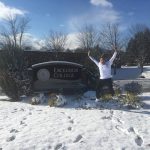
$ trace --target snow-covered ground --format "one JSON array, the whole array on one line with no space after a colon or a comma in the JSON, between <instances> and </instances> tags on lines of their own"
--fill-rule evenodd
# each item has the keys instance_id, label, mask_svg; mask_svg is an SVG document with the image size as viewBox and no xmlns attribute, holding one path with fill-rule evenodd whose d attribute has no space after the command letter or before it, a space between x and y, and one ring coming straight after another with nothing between
<instances>
[{"instance_id":1,"label":"snow-covered ground","mask_svg":"<svg viewBox=\"0 0 150 150\"><path fill-rule=\"evenodd\" d=\"M120 109L113 104L111 105L109 104L107 108L105 108L98 104L92 109L83 109L81 105L78 104L82 101L91 101L90 106L91 104L95 105L95 101L93 99L94 92L89 92L80 98L75 96L67 97L68 103L71 98L73 102L69 104L62 108L50 107L46 105L31 105L27 103L20 102L16 102L0 101L0 148L7 150L47 150L51 149L72 150L146 150L150 149L150 93L145 93L141 96L145 105L142 109L138 110ZM85 105L88 107L88 103Z\"/></svg>"},{"instance_id":2,"label":"snow-covered ground","mask_svg":"<svg viewBox=\"0 0 150 150\"><path fill-rule=\"evenodd\" d=\"M121 108L112 101L108 103L97 103L94 101L95 95L95 91L90 91L82 95L63 96L69 103L63 107L49 107L46 103L42 105L31 105L25 100L21 102L12 102L6 101L6 96L0 96L0 149L7 150L50 150L48 149L56 150L60 149L61 150L149 150L150 148L150 91L146 93L141 94L141 99L143 103L143 107L140 109L133 110L121 107ZM147 79L141 79L143 82ZM147 75L149 78L150 76L148 73Z\"/></svg>"}]
</instances>

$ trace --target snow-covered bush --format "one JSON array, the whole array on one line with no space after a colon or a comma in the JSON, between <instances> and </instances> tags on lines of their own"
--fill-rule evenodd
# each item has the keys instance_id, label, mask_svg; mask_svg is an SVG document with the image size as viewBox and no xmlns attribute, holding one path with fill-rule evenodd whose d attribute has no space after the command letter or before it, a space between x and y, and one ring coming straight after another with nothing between
<instances>
[{"instance_id":1,"label":"snow-covered bush","mask_svg":"<svg viewBox=\"0 0 150 150\"><path fill-rule=\"evenodd\" d=\"M105 94L104 93L102 97L101 97L103 101L107 101L112 100L112 95L108 93Z\"/></svg>"},{"instance_id":2,"label":"snow-covered bush","mask_svg":"<svg viewBox=\"0 0 150 150\"><path fill-rule=\"evenodd\" d=\"M142 92L142 85L141 85L137 82L130 82L132 83L125 84L124 89L126 93L125 97L123 98L123 102L129 106L133 107L131 108L136 108L140 106L140 97L139 99L138 94L141 94Z\"/></svg>"},{"instance_id":3,"label":"snow-covered bush","mask_svg":"<svg viewBox=\"0 0 150 150\"><path fill-rule=\"evenodd\" d=\"M59 95L53 94L51 94L48 101L48 105L51 107L54 107L52 106L56 107L60 107L65 105L67 101L66 100L64 96L60 94Z\"/></svg>"},{"instance_id":4,"label":"snow-covered bush","mask_svg":"<svg viewBox=\"0 0 150 150\"><path fill-rule=\"evenodd\" d=\"M40 104L40 98L38 97L33 97L31 100L31 104L33 105L37 105Z\"/></svg>"},{"instance_id":5,"label":"snow-covered bush","mask_svg":"<svg viewBox=\"0 0 150 150\"><path fill-rule=\"evenodd\" d=\"M122 93L122 90L120 86L116 84L114 84L113 89L114 87L115 96L120 97Z\"/></svg>"},{"instance_id":6,"label":"snow-covered bush","mask_svg":"<svg viewBox=\"0 0 150 150\"><path fill-rule=\"evenodd\" d=\"M142 85L141 85L137 82L133 82L125 84L124 89L125 90L127 94L132 94L137 95L142 93Z\"/></svg>"},{"instance_id":7,"label":"snow-covered bush","mask_svg":"<svg viewBox=\"0 0 150 150\"><path fill-rule=\"evenodd\" d=\"M67 102L64 96L62 95L57 95L56 106L59 106L57 107L61 106L60 107L63 106L67 103Z\"/></svg>"},{"instance_id":8,"label":"snow-covered bush","mask_svg":"<svg viewBox=\"0 0 150 150\"><path fill-rule=\"evenodd\" d=\"M38 96L32 97L31 102L32 105L44 104L42 103L46 102L46 98L44 94L45 93L40 93Z\"/></svg>"}]
</instances>

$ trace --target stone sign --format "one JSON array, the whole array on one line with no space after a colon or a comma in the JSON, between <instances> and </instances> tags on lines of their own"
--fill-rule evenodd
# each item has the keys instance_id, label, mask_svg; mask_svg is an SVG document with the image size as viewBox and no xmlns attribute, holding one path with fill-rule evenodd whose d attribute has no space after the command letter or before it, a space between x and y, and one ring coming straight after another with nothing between
<instances>
[{"instance_id":1,"label":"stone sign","mask_svg":"<svg viewBox=\"0 0 150 150\"><path fill-rule=\"evenodd\" d=\"M79 64L71 62L63 61L52 61L48 62L40 63L32 65L31 69L30 70L32 73L32 82L33 90L36 91L50 91L54 90L59 91L63 90L70 91L80 89L84 89L87 87L84 81L82 81L86 79L85 78L83 79L84 74L83 73L83 66Z\"/></svg>"}]
</instances>

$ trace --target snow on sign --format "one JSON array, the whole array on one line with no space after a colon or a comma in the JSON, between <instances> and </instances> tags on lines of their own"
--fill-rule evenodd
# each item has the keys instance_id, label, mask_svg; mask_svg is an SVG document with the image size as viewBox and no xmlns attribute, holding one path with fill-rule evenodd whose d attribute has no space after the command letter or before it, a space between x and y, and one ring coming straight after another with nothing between
<instances>
[{"instance_id":1,"label":"snow on sign","mask_svg":"<svg viewBox=\"0 0 150 150\"><path fill-rule=\"evenodd\" d=\"M83 66L79 64L65 61L51 61L49 62L45 62L32 65L31 69L29 70L32 72L33 90L36 91L47 91L55 89L56 90L64 89L68 89L72 88L73 89L85 87L84 83L83 85L82 82L82 70Z\"/></svg>"}]
</instances>

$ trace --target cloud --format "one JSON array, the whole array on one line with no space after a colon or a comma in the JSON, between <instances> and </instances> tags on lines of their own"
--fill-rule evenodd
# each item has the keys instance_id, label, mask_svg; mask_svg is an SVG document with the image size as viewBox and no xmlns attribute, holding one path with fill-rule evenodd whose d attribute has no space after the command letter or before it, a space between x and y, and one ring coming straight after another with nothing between
<instances>
[{"instance_id":1,"label":"cloud","mask_svg":"<svg viewBox=\"0 0 150 150\"><path fill-rule=\"evenodd\" d=\"M128 16L133 16L134 14L134 12L128 12Z\"/></svg>"},{"instance_id":2,"label":"cloud","mask_svg":"<svg viewBox=\"0 0 150 150\"><path fill-rule=\"evenodd\" d=\"M25 33L23 38L23 42L22 42L24 46L31 47L31 50L42 50L42 47L45 47L46 44L45 39L41 39L36 37L29 33ZM65 48L67 49L67 48L71 49L75 49L79 47L76 37L77 37L78 33L69 33L67 36L67 40Z\"/></svg>"},{"instance_id":3,"label":"cloud","mask_svg":"<svg viewBox=\"0 0 150 150\"><path fill-rule=\"evenodd\" d=\"M29 33L25 33L23 37L23 45L25 46L29 46L34 50L39 50L43 47L45 46L45 41L42 39L40 39L36 37Z\"/></svg>"},{"instance_id":4,"label":"cloud","mask_svg":"<svg viewBox=\"0 0 150 150\"><path fill-rule=\"evenodd\" d=\"M120 21L121 17L119 13L120 12L118 12L113 9L98 9L97 11L97 9L86 13L79 16L75 16L71 18L68 22L70 29L70 30L75 31L80 27L84 25L85 24L91 24L100 26L106 23L118 23Z\"/></svg>"},{"instance_id":5,"label":"cloud","mask_svg":"<svg viewBox=\"0 0 150 150\"><path fill-rule=\"evenodd\" d=\"M24 47L30 47L32 51L33 50L39 50L43 47L45 46L45 40L43 39L38 38L33 35L30 33L25 33L23 34L22 45ZM0 34L0 42L2 42L4 44L7 39L6 39L2 36ZM19 43L19 39L20 35L18 33L17 40L18 45ZM13 41L13 37L10 36L10 37Z\"/></svg>"},{"instance_id":6,"label":"cloud","mask_svg":"<svg viewBox=\"0 0 150 150\"><path fill-rule=\"evenodd\" d=\"M115 10L112 3L108 2L108 0L90 0L90 3L95 6L99 6L97 8L93 7L83 14L79 14L81 15L71 17L69 21L68 19L68 25L69 23L70 30L75 32L78 28L86 24L90 24L95 25L100 27L102 25L108 23L120 23L121 19L121 13L119 11Z\"/></svg>"},{"instance_id":7,"label":"cloud","mask_svg":"<svg viewBox=\"0 0 150 150\"><path fill-rule=\"evenodd\" d=\"M113 7L113 5L110 1L109 3L108 0L90 0L90 3L97 6L108 7Z\"/></svg>"},{"instance_id":8,"label":"cloud","mask_svg":"<svg viewBox=\"0 0 150 150\"><path fill-rule=\"evenodd\" d=\"M23 43L24 45L31 46L32 48L32 50L41 50L42 48L43 46L44 48L46 44L45 39L40 39L35 37L31 34L30 33L26 33L25 35L24 33ZM71 49L75 49L79 47L76 37L77 37L78 33L69 33L67 36L67 40L65 48L67 49L67 48Z\"/></svg>"},{"instance_id":9,"label":"cloud","mask_svg":"<svg viewBox=\"0 0 150 150\"><path fill-rule=\"evenodd\" d=\"M0 20L3 19L7 19L7 18L10 14L13 18L15 15L23 15L27 12L26 11L18 9L13 7L7 6L3 3L0 1Z\"/></svg>"},{"instance_id":10,"label":"cloud","mask_svg":"<svg viewBox=\"0 0 150 150\"><path fill-rule=\"evenodd\" d=\"M42 48L46 46L46 44L45 39L38 38L33 35L30 33L24 33L22 41L22 46L24 47L28 47L32 48L29 50L42 50ZM79 47L76 37L77 37L78 33L70 33L67 35L67 39L65 48L67 49L67 48L71 49L75 49ZM5 40L1 35L0 37L0 41L1 41ZM18 34L17 41L18 43L19 41L19 36Z\"/></svg>"},{"instance_id":11,"label":"cloud","mask_svg":"<svg viewBox=\"0 0 150 150\"><path fill-rule=\"evenodd\" d=\"M59 27L64 27L65 25L64 24L60 24Z\"/></svg>"},{"instance_id":12,"label":"cloud","mask_svg":"<svg viewBox=\"0 0 150 150\"><path fill-rule=\"evenodd\" d=\"M77 40L78 33L74 33L76 32L68 34L67 39L66 47L64 48L75 49L79 47Z\"/></svg>"}]
</instances>

